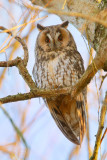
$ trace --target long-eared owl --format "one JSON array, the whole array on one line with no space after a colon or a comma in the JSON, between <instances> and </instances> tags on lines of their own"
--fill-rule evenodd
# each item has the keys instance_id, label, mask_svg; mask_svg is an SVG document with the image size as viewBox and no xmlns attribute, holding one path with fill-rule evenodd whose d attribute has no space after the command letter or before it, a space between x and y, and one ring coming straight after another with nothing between
<instances>
[{"instance_id":1,"label":"long-eared owl","mask_svg":"<svg viewBox=\"0 0 107 160\"><path fill-rule=\"evenodd\" d=\"M70 22L66 21L59 25L57 25L49 26L45 27L39 24L37 24L37 28L38 28L40 32L37 38L35 52L35 64L33 70L33 74L35 81L36 84L38 88L49 89L51 90L55 88L56 89L67 87L71 87L75 85L81 77L83 75L84 71L83 61L81 56L77 50L77 48L74 40L71 34L67 29L68 23ZM86 88L74 98L72 98L70 94L68 95L62 95L46 98L46 100L45 101L49 109L51 114L55 121L57 125L63 133L68 139L74 143L79 145L82 142L86 127L86 113L85 109L86 103Z\"/></svg>"}]
</instances>

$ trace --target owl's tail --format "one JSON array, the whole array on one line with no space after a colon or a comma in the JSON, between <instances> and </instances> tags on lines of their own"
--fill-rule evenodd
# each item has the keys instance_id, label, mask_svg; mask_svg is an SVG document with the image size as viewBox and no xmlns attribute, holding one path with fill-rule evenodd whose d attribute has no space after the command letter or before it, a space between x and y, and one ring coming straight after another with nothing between
<instances>
[{"instance_id":1,"label":"owl's tail","mask_svg":"<svg viewBox=\"0 0 107 160\"><path fill-rule=\"evenodd\" d=\"M54 119L57 125L62 132L69 140L78 145L80 145L80 139L78 139L77 135L75 133L68 124L59 108L59 107L56 106L54 102L53 104L53 101L47 100L47 103L52 116Z\"/></svg>"}]
</instances>

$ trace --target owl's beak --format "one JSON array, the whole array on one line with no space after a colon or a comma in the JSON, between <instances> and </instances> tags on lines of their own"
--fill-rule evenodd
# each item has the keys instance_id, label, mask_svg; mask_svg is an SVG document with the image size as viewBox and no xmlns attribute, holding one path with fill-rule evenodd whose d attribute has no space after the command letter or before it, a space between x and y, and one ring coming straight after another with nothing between
<instances>
[{"instance_id":1,"label":"owl's beak","mask_svg":"<svg viewBox=\"0 0 107 160\"><path fill-rule=\"evenodd\" d=\"M53 40L52 49L52 50L57 51L57 46L55 42L55 40Z\"/></svg>"}]
</instances>

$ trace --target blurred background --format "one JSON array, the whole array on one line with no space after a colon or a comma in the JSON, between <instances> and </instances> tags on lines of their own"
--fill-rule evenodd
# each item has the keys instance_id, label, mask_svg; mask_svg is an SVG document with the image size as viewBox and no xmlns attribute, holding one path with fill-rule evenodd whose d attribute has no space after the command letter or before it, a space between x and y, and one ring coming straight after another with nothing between
<instances>
[{"instance_id":1,"label":"blurred background","mask_svg":"<svg viewBox=\"0 0 107 160\"><path fill-rule=\"evenodd\" d=\"M101 106L105 95L105 91L107 91L107 80L105 79L101 87L102 78L106 73L99 71L91 82L87 88L88 92L87 99L87 113L88 117L87 120L88 124L87 129L87 137L85 134L83 142L81 146L77 146L69 141L62 133L58 128L55 123L49 112L48 108L46 107L42 98L37 98L29 100L5 104L2 105L13 121L15 125L19 128L23 135L29 148L26 155L26 148L23 142L20 137L15 130L10 120L3 111L0 106L0 159L5 160L21 160L24 158L30 160L89 160L88 156L92 153L94 146L99 122L98 122ZM29 53L29 60L27 68L33 79L32 71L35 59L34 58L34 52L36 39L39 32L36 27L37 23L39 23L45 26L60 24L63 21L57 16L52 14L48 14L45 10L41 12L38 7L34 7L28 0L0 0L0 26L6 27L7 29L14 28L12 31L13 35L17 35L21 37L26 43L28 47ZM29 92L29 88L20 75L16 67L2 68L1 66L0 71L0 98L10 95ZM11 60L19 56L23 59L23 50L21 45L13 38L7 34L0 32L0 61L4 61ZM84 62L85 68L91 63L92 59L95 55L94 50L90 47L88 43L82 34L82 30L80 27L80 32L71 24L69 24L68 29L72 34L76 42L78 50L83 58ZM107 134L104 138L101 145L99 155L99 159L107 159L107 149L106 145L107 141ZM106 117L104 126L104 130L107 126L107 115Z\"/></svg>"}]
</instances>

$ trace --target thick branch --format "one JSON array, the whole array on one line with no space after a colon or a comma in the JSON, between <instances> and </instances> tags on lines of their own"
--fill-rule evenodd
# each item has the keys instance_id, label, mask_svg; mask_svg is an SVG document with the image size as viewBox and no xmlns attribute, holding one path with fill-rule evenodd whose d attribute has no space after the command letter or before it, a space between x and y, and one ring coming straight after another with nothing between
<instances>
[{"instance_id":1,"label":"thick branch","mask_svg":"<svg viewBox=\"0 0 107 160\"><path fill-rule=\"evenodd\" d=\"M17 66L18 69L21 76L22 76L24 80L27 84L31 90L36 89L36 86L29 73L26 67L25 66L22 61L18 63Z\"/></svg>"},{"instance_id":2,"label":"thick branch","mask_svg":"<svg viewBox=\"0 0 107 160\"><path fill-rule=\"evenodd\" d=\"M13 102L21 101L30 99L35 97L35 95L31 92L23 94L11 95L13 96L10 95L6 97L2 98L0 98L0 102L3 104Z\"/></svg>"},{"instance_id":3,"label":"thick branch","mask_svg":"<svg viewBox=\"0 0 107 160\"><path fill-rule=\"evenodd\" d=\"M18 56L16 59L8 61L0 61L0 67L9 67L16 66L21 60L20 56L19 58Z\"/></svg>"},{"instance_id":4,"label":"thick branch","mask_svg":"<svg viewBox=\"0 0 107 160\"><path fill-rule=\"evenodd\" d=\"M10 96L10 95L6 97L2 98L0 98L0 101L2 104L5 103L13 102L27 100L33 98L42 97L46 98L44 97L50 97L57 96L61 94L66 94L70 93L70 88L64 88L62 89L58 89L60 90L54 89L56 90L52 89L54 90L49 90L35 89L37 90L33 89L35 90L28 92L30 93L19 94Z\"/></svg>"},{"instance_id":5,"label":"thick branch","mask_svg":"<svg viewBox=\"0 0 107 160\"><path fill-rule=\"evenodd\" d=\"M97 134L96 139L94 150L92 157L91 156L90 160L97 160L98 158L98 152L100 145L101 138L103 127L104 129L104 122L107 109L107 93L106 91L105 101L104 99L103 105L101 109L100 119L99 126Z\"/></svg>"},{"instance_id":6,"label":"thick branch","mask_svg":"<svg viewBox=\"0 0 107 160\"><path fill-rule=\"evenodd\" d=\"M99 69L101 69L104 65L104 61L102 62L100 57L98 54L94 59L92 64L90 64L85 72L81 78L76 85L73 86L75 87L69 87L58 89L47 90L39 89L36 88L35 84L31 78L26 68L25 69L22 63L19 63L18 67L20 71L20 73L23 77L24 79L27 83L31 90L31 92L24 94L20 94L12 96L4 97L5 98L0 98L0 102L3 103L13 102L21 100L25 100L38 97L52 97L57 96L63 94L71 94L71 96L72 98L76 96L77 94L83 90L83 88L87 86L87 85L91 80Z\"/></svg>"}]
</instances>

